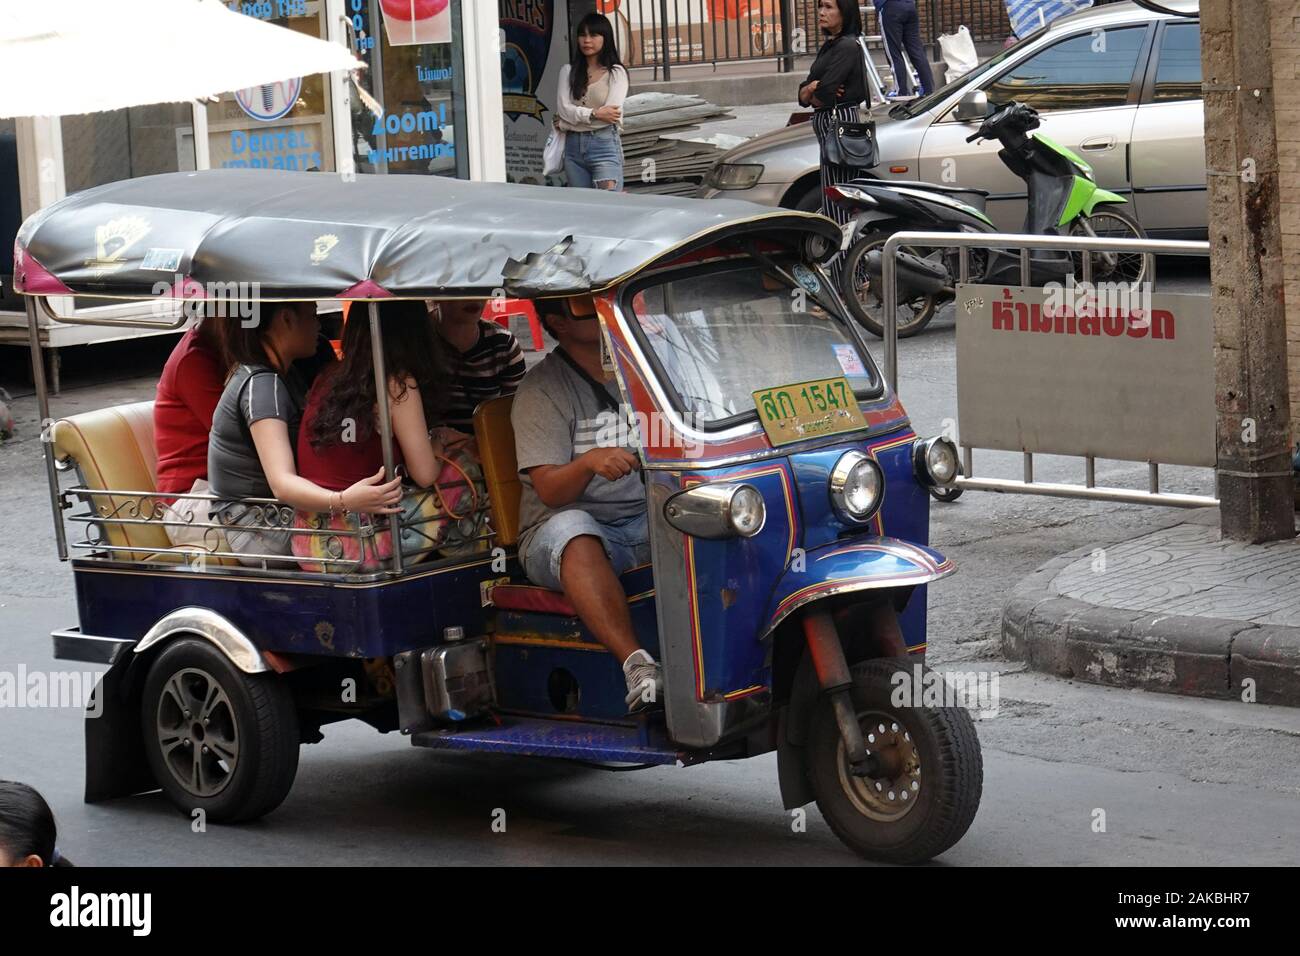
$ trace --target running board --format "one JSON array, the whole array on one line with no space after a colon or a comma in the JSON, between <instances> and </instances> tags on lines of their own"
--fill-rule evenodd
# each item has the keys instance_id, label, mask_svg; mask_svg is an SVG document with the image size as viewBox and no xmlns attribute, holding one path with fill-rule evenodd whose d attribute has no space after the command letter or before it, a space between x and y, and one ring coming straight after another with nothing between
<instances>
[{"instance_id":1,"label":"running board","mask_svg":"<svg viewBox=\"0 0 1300 956\"><path fill-rule=\"evenodd\" d=\"M437 749L516 754L611 763L672 765L684 760L684 756L661 738L663 733L650 731L646 724L621 725L501 715L498 723L487 723L470 728L427 731L411 735L412 745Z\"/></svg>"}]
</instances>

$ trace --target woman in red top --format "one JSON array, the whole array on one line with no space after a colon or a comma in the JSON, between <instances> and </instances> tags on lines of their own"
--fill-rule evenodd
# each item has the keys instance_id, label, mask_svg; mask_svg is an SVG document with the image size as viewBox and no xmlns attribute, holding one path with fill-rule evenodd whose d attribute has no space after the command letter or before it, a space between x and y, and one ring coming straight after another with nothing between
<instances>
[{"instance_id":1,"label":"woman in red top","mask_svg":"<svg viewBox=\"0 0 1300 956\"><path fill-rule=\"evenodd\" d=\"M383 468L383 449L379 431L369 322L351 320L344 329L343 360L317 378L306 400L297 443L298 475L328 489L341 490ZM388 379L388 401L395 443L395 460L412 483L426 489L439 482L444 451L440 438L431 437L432 426L440 421L446 401L447 378L440 341L421 301L391 301L380 305L380 327ZM297 535L294 540L294 553L301 558L326 556L318 536ZM296 527L320 529L333 526L331 514L299 513ZM378 537L379 554L365 556L366 567L391 554L391 542L383 532ZM361 559L353 537L333 539L344 548L344 559Z\"/></svg>"},{"instance_id":2,"label":"woman in red top","mask_svg":"<svg viewBox=\"0 0 1300 956\"><path fill-rule=\"evenodd\" d=\"M222 393L228 372L216 334L217 318L207 317L184 333L168 358L158 384L154 408L154 436L157 458L157 491L161 493L205 495L209 493L207 478L208 444L214 409ZM208 500L181 498L170 501L165 516L167 534L174 545L203 546L208 519Z\"/></svg>"}]
</instances>

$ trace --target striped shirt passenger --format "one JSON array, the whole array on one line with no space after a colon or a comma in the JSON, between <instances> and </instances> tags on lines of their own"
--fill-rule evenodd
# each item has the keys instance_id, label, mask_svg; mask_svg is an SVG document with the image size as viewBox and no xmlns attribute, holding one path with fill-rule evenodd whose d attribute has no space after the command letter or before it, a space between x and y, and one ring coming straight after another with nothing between
<instances>
[{"instance_id":1,"label":"striped shirt passenger","mask_svg":"<svg viewBox=\"0 0 1300 956\"><path fill-rule=\"evenodd\" d=\"M450 346L448 350L451 379L443 422L460 431L473 434L473 411L482 402L499 396L513 394L524 376L526 366L522 350L515 336L507 329L495 323L474 317L471 324L461 322L458 316L449 316L445 307L440 331Z\"/></svg>"}]
</instances>

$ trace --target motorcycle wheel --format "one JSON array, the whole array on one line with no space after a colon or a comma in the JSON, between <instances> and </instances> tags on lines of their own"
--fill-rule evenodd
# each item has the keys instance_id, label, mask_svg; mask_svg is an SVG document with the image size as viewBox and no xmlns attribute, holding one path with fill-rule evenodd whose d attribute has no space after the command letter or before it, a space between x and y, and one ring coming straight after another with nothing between
<instances>
[{"instance_id":1,"label":"motorcycle wheel","mask_svg":"<svg viewBox=\"0 0 1300 956\"><path fill-rule=\"evenodd\" d=\"M1084 255L1092 256L1092 282L1138 283L1147 279L1147 256L1138 252L1113 254L1073 252L1076 280L1082 281ZM1079 217L1070 226L1070 235L1101 238L1146 239L1146 234L1136 219L1123 207L1116 204L1097 206L1092 215Z\"/></svg>"},{"instance_id":2,"label":"motorcycle wheel","mask_svg":"<svg viewBox=\"0 0 1300 956\"><path fill-rule=\"evenodd\" d=\"M868 253L883 246L892 233L877 232L864 234L846 253L842 269L843 294L849 309L855 319L872 334L880 338L884 338L883 309L883 293L875 287L867 273L865 260ZM923 330L933 318L937 309L936 295L928 295L898 304L897 334L900 339L914 336ZM919 256L921 252L911 247L902 247L902 251Z\"/></svg>"}]
</instances>

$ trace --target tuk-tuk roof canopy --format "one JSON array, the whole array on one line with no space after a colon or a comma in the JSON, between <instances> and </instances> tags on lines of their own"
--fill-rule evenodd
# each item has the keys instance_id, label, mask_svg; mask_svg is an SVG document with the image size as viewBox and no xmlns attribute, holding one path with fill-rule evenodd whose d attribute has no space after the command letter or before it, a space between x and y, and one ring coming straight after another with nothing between
<instances>
[{"instance_id":1,"label":"tuk-tuk roof canopy","mask_svg":"<svg viewBox=\"0 0 1300 956\"><path fill-rule=\"evenodd\" d=\"M604 191L462 181L435 176L363 175L349 181L334 173L230 169L157 175L116 182L74 194L34 214L22 226L15 245L15 287L28 295L74 294L137 299L160 293L173 298L201 298L214 292L238 299L371 299L391 297L490 296L498 288L517 296L573 295L604 289L654 262L729 235L750 234L798 248L808 236L824 237L822 259L839 249L840 229L826 217L732 200L704 200L608 193Z\"/></svg>"}]
</instances>

